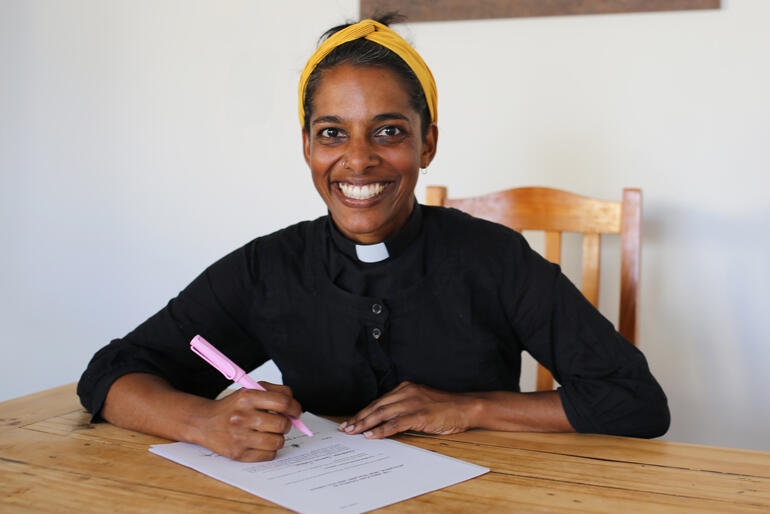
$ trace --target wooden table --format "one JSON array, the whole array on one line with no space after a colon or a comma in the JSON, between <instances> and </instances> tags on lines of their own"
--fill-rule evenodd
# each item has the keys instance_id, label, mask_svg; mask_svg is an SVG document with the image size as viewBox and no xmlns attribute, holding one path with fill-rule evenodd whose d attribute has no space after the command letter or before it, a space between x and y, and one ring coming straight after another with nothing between
<instances>
[{"instance_id":1,"label":"wooden table","mask_svg":"<svg viewBox=\"0 0 770 514\"><path fill-rule=\"evenodd\" d=\"M491 468L491 472L483 476L382 509L393 512L471 512L572 511L607 512L665 511L770 512L770 453L597 435L508 433L485 431L473 431L451 436L400 435L398 440ZM0 403L0 512L244 512L284 510L276 505L147 452L148 446L165 440L103 424L92 425L76 397L73 384Z\"/></svg>"}]
</instances>

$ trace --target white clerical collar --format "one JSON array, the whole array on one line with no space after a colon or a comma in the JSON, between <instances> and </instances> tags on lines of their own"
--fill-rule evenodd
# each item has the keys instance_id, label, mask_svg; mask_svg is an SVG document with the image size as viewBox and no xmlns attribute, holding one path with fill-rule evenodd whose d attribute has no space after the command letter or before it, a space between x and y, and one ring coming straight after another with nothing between
<instances>
[{"instance_id":1,"label":"white clerical collar","mask_svg":"<svg viewBox=\"0 0 770 514\"><path fill-rule=\"evenodd\" d=\"M383 261L389 257L389 253L386 244L383 242L369 245L362 245L356 244L355 247L356 255L360 261L367 263L373 263Z\"/></svg>"},{"instance_id":2,"label":"white clerical collar","mask_svg":"<svg viewBox=\"0 0 770 514\"><path fill-rule=\"evenodd\" d=\"M415 201L413 211L403 228L394 236L385 241L370 245L359 245L341 233L333 221L331 215L327 216L331 238L335 248L351 258L367 264L380 262L390 258L395 258L407 249L419 234L422 226L422 215L421 206Z\"/></svg>"}]
</instances>

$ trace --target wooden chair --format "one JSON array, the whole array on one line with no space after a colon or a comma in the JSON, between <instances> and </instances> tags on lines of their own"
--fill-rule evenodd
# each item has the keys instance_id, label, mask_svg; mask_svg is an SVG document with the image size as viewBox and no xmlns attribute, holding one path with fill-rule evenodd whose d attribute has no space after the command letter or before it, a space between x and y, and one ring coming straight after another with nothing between
<instances>
[{"instance_id":1,"label":"wooden chair","mask_svg":"<svg viewBox=\"0 0 770 514\"><path fill-rule=\"evenodd\" d=\"M575 232L583 234L582 271L581 291L594 306L598 306L600 257L600 234L620 234L622 247L620 289L619 332L635 345L637 329L636 320L640 266L641 218L641 189L623 189L623 201L607 201L586 197L556 189L537 187L516 188L475 197L453 199L447 198L447 188L442 186L427 186L426 204L431 205L453 207L475 216L503 224L517 231L534 230L545 232L545 258L557 264L561 263L561 232ZM553 390L553 379L549 371L538 364L536 391Z\"/></svg>"}]
</instances>

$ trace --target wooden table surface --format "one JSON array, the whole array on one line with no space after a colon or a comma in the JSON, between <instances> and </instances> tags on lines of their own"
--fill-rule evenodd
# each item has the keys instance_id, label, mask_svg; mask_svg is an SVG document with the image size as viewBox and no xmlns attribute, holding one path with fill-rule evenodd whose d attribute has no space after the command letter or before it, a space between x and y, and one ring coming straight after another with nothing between
<instances>
[{"instance_id":1,"label":"wooden table surface","mask_svg":"<svg viewBox=\"0 0 770 514\"><path fill-rule=\"evenodd\" d=\"M488 467L491 472L478 478L386 507L385 512L510 512L553 511L622 512L655 511L770 512L770 452L762 452L598 435L507 433L478 430L450 436L400 435L395 439ZM167 441L105 424L92 425L76 397L74 383L24 397L0 403L0 512L244 512L285 510L276 505L148 452L149 445Z\"/></svg>"}]
</instances>

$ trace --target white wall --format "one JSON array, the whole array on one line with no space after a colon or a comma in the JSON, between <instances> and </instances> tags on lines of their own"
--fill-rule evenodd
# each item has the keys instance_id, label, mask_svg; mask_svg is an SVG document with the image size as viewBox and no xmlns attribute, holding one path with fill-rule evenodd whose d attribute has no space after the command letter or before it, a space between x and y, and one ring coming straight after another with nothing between
<instances>
[{"instance_id":1,"label":"white wall","mask_svg":"<svg viewBox=\"0 0 770 514\"><path fill-rule=\"evenodd\" d=\"M356 0L331 2L26 0L0 0L0 322L4 357L0 377L0 400L77 380L91 354L110 339L122 335L161 306L211 261L255 236L324 213L301 158L295 94L297 78L321 31L345 19L358 17ZM770 348L766 328L770 306L768 169L770 164L770 35L765 28L770 6L765 0L724 0L722 10L410 24L399 30L414 42L432 68L439 85L440 140L438 157L417 188L433 183L449 184L451 193L464 196L519 185L553 186L615 200L624 186L641 187L645 193L640 345L669 396L673 417L669 440L770 450ZM602 310L613 320L617 315L617 269L612 266L602 285ZM616 241L607 243L603 257L607 265L619 255ZM569 260L565 271L576 279L580 268Z\"/></svg>"}]
</instances>

